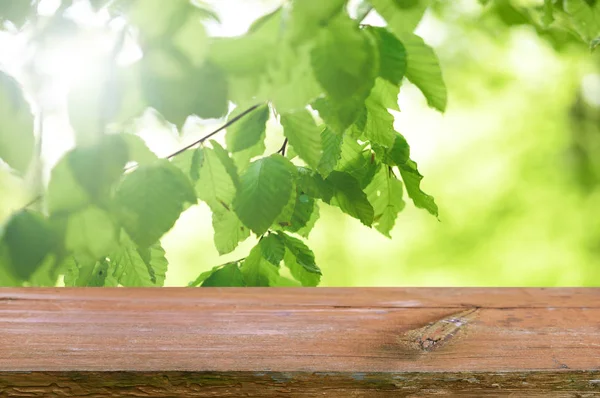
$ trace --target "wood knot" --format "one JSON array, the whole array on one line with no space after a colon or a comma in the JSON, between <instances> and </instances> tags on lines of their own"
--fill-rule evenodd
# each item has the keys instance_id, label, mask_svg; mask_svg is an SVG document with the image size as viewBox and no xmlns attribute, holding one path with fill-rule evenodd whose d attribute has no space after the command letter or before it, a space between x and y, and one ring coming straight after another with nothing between
<instances>
[{"instance_id":1,"label":"wood knot","mask_svg":"<svg viewBox=\"0 0 600 398\"><path fill-rule=\"evenodd\" d=\"M477 316L478 308L473 308L459 313L453 314L421 328L408 331L402 336L401 341L407 344L414 349L425 352L430 352L443 346L454 337L470 323Z\"/></svg>"}]
</instances>

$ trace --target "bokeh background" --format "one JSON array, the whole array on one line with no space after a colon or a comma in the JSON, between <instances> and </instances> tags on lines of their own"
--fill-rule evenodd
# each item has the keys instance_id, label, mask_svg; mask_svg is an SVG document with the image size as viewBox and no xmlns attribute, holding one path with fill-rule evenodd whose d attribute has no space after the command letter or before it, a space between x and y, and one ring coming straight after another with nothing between
<instances>
[{"instance_id":1,"label":"bokeh background","mask_svg":"<svg viewBox=\"0 0 600 398\"><path fill-rule=\"evenodd\" d=\"M423 189L435 197L440 209L440 221L409 204L399 217L390 240L323 203L320 218L308 241L323 271L322 286L587 286L600 284L600 51L590 52L588 47L567 33L545 32L533 26L519 7L544 2L533 0L497 1L495 6L482 7L477 0L437 1L417 30L438 52L449 92L449 108L443 116L427 106L419 91L407 83L402 87L395 127L406 136L424 177ZM244 257L256 241L249 238L234 253L220 257L213 245L209 208L204 203L190 208L162 241L170 263L166 285L184 286L202 272L222 263ZM44 116L43 127L47 143L43 155L48 168L73 144L59 81L44 95L53 110ZM213 2L224 23L210 27L214 35L242 34L252 21L282 1L222 0ZM142 135L159 155L166 155L214 127L216 122L190 121L181 135L150 117L140 127ZM0 221L27 199L23 184L6 173L0 173ZM57 69L67 81L74 73L63 70L84 56L90 40L103 40L90 34L74 44L55 43L54 53L60 54ZM18 46L0 37L4 60L18 58ZM82 5L80 19L91 26L102 16L92 15ZM382 22L373 14L367 22L376 24ZM277 149L281 140L276 138L268 144ZM70 46L79 46L77 55ZM277 133L273 125L270 137Z\"/></svg>"}]
</instances>

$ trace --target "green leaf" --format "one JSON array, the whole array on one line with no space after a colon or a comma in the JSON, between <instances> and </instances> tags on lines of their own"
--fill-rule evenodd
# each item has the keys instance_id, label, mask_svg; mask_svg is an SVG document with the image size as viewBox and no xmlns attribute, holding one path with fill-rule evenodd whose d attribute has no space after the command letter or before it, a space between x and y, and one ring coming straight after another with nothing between
<instances>
[{"instance_id":1,"label":"green leaf","mask_svg":"<svg viewBox=\"0 0 600 398\"><path fill-rule=\"evenodd\" d=\"M97 261L89 259L85 260L77 259L73 256L70 256L63 266L66 268L64 282L66 287L114 287L118 286L118 282L113 274L114 270L111 263L104 259Z\"/></svg>"},{"instance_id":2,"label":"green leaf","mask_svg":"<svg viewBox=\"0 0 600 398\"><path fill-rule=\"evenodd\" d=\"M252 147L259 143L260 139L264 139L266 127L266 123L269 118L269 109L266 104L261 106L229 127L227 129L226 138L227 148L232 152L238 152ZM230 119L239 114L239 110L236 110L230 115Z\"/></svg>"},{"instance_id":3,"label":"green leaf","mask_svg":"<svg viewBox=\"0 0 600 398\"><path fill-rule=\"evenodd\" d=\"M302 167L298 167L298 177L296 182L298 187L299 199L303 193L314 198L319 198L327 202L329 202L333 196L334 192L333 187L326 182L319 174L315 173L309 169Z\"/></svg>"},{"instance_id":4,"label":"green leaf","mask_svg":"<svg viewBox=\"0 0 600 398\"><path fill-rule=\"evenodd\" d=\"M323 154L321 158L317 169L322 176L327 177L335 168L341 156L341 147L343 140L343 136L336 134L330 128L325 128L321 133L321 139L323 150Z\"/></svg>"},{"instance_id":5,"label":"green leaf","mask_svg":"<svg viewBox=\"0 0 600 398\"><path fill-rule=\"evenodd\" d=\"M202 284L201 287L245 287L246 285L244 280L243 275L239 268L237 263L228 263L221 268L216 270L210 274Z\"/></svg>"},{"instance_id":6,"label":"green leaf","mask_svg":"<svg viewBox=\"0 0 600 398\"><path fill-rule=\"evenodd\" d=\"M260 159L252 163L241 177L240 182L240 187L234 200L233 205L236 213L242 222L252 230L255 234L260 235L267 231L279 215L288 201L292 193L295 168L288 160L277 154Z\"/></svg>"},{"instance_id":7,"label":"green leaf","mask_svg":"<svg viewBox=\"0 0 600 398\"><path fill-rule=\"evenodd\" d=\"M65 248L70 251L77 253L78 256L85 255L95 260L105 257L115 248L118 242L117 237L118 228L114 223L109 214L105 211L95 206L89 206L84 209L68 216L65 240Z\"/></svg>"},{"instance_id":8,"label":"green leaf","mask_svg":"<svg viewBox=\"0 0 600 398\"><path fill-rule=\"evenodd\" d=\"M343 140L341 157L336 168L337 171L341 171L347 173L359 181L361 189L368 185L378 168L378 164L375 160L371 151L366 148L367 144L360 144L350 136L346 135Z\"/></svg>"},{"instance_id":9,"label":"green leaf","mask_svg":"<svg viewBox=\"0 0 600 398\"><path fill-rule=\"evenodd\" d=\"M377 12L385 19L388 24L389 29L397 35L413 32L421 20L429 4L429 0L371 0L371 2Z\"/></svg>"},{"instance_id":10,"label":"green leaf","mask_svg":"<svg viewBox=\"0 0 600 398\"><path fill-rule=\"evenodd\" d=\"M543 9L544 13L542 19L543 24L547 27L553 23L554 19L553 4L553 0L544 0L544 4Z\"/></svg>"},{"instance_id":11,"label":"green leaf","mask_svg":"<svg viewBox=\"0 0 600 398\"><path fill-rule=\"evenodd\" d=\"M281 116L281 123L284 129L284 134L294 148L299 157L307 163L311 168L317 168L322 156L321 131L317 126L312 116L307 109L293 113L289 113Z\"/></svg>"},{"instance_id":12,"label":"green leaf","mask_svg":"<svg viewBox=\"0 0 600 398\"><path fill-rule=\"evenodd\" d=\"M222 160L226 160L217 153L216 149L204 148L204 159L199 174L199 178L196 184L196 191L199 199L207 203L213 212L219 212L222 210L229 210L232 202L236 193L235 184L227 167L223 164Z\"/></svg>"},{"instance_id":13,"label":"green leaf","mask_svg":"<svg viewBox=\"0 0 600 398\"><path fill-rule=\"evenodd\" d=\"M404 165L399 168L403 180L408 194L413 201L416 207L427 210L428 212L436 217L439 215L438 208L433 197L423 192L420 187L420 184L423 177L419 172L417 168L417 164L413 160L408 160Z\"/></svg>"},{"instance_id":14,"label":"green leaf","mask_svg":"<svg viewBox=\"0 0 600 398\"><path fill-rule=\"evenodd\" d=\"M267 236L262 238L259 243L259 246L261 250L262 257L274 265L278 267L283 258L285 251L285 247L284 242L279 235L271 234Z\"/></svg>"},{"instance_id":15,"label":"green leaf","mask_svg":"<svg viewBox=\"0 0 600 398\"><path fill-rule=\"evenodd\" d=\"M233 158L232 160L229 154L219 143L214 140L210 141L216 155L225 168L225 169L232 181L235 186L239 186L239 177L237 172L237 168L235 164Z\"/></svg>"},{"instance_id":16,"label":"green leaf","mask_svg":"<svg viewBox=\"0 0 600 398\"><path fill-rule=\"evenodd\" d=\"M304 235L308 235L314 224L308 225L315 211L318 211L318 207L315 206L315 200L311 197L299 190L296 197L294 209L288 225L284 227L284 230L292 232L298 232L302 231Z\"/></svg>"},{"instance_id":17,"label":"green leaf","mask_svg":"<svg viewBox=\"0 0 600 398\"><path fill-rule=\"evenodd\" d=\"M330 184L334 187L334 196L332 200L332 204L337 205L342 211L351 216L360 220L364 225L371 226L374 218L374 211L372 206L368 200L366 195L362 190L359 181L347 173L337 171L333 171L326 180Z\"/></svg>"},{"instance_id":18,"label":"green leaf","mask_svg":"<svg viewBox=\"0 0 600 398\"><path fill-rule=\"evenodd\" d=\"M0 264L9 269L12 274L22 280L27 280L43 263L46 258L56 248L57 238L51 227L46 219L42 214L27 210L21 210L11 216L1 232L0 239Z\"/></svg>"},{"instance_id":19,"label":"green leaf","mask_svg":"<svg viewBox=\"0 0 600 398\"><path fill-rule=\"evenodd\" d=\"M166 161L161 161L150 165L141 166L131 173L125 176L118 188L115 196L115 200L118 206L118 214L123 226L134 242L142 247L147 247L158 241L164 234L172 228L183 210L186 203L196 203L196 195L187 177L179 170Z\"/></svg>"},{"instance_id":20,"label":"green leaf","mask_svg":"<svg viewBox=\"0 0 600 398\"><path fill-rule=\"evenodd\" d=\"M246 227L232 210L222 209L224 210L214 211L212 217L212 223L214 231L214 243L216 248L220 255L223 255L232 252L239 244L250 236L250 230Z\"/></svg>"},{"instance_id":21,"label":"green leaf","mask_svg":"<svg viewBox=\"0 0 600 398\"><path fill-rule=\"evenodd\" d=\"M271 229L278 230L287 226L291 225L291 219L294 212L297 195L295 184L292 188L292 191L287 203L284 207L271 227Z\"/></svg>"},{"instance_id":22,"label":"green leaf","mask_svg":"<svg viewBox=\"0 0 600 398\"><path fill-rule=\"evenodd\" d=\"M400 134L396 132L394 143L392 147L382 151L382 161L386 164L392 166L396 166L400 167L404 165L409 160L410 152L410 148L405 138Z\"/></svg>"},{"instance_id":23,"label":"green leaf","mask_svg":"<svg viewBox=\"0 0 600 398\"><path fill-rule=\"evenodd\" d=\"M202 147L193 149L189 149L180 154L173 158L172 157L171 163L182 171L186 175L187 175L194 184L197 183L200 178L200 171L203 165L204 159L204 148Z\"/></svg>"},{"instance_id":24,"label":"green leaf","mask_svg":"<svg viewBox=\"0 0 600 398\"><path fill-rule=\"evenodd\" d=\"M447 105L447 91L440 67L438 59L433 49L425 43L421 37L413 34L405 34L400 37L406 49L408 56L408 64L406 73L406 77L419 88L426 98L428 105L444 113Z\"/></svg>"},{"instance_id":25,"label":"green leaf","mask_svg":"<svg viewBox=\"0 0 600 398\"><path fill-rule=\"evenodd\" d=\"M284 260L285 265L290 269L292 276L304 286L316 286L320 283L321 271L315 262L315 257L313 252L300 240L283 233L279 233L279 236L284 242L286 249Z\"/></svg>"},{"instance_id":26,"label":"green leaf","mask_svg":"<svg viewBox=\"0 0 600 398\"><path fill-rule=\"evenodd\" d=\"M25 23L29 17L33 17L35 14L35 8L33 2L26 0L0 0L0 22L5 21L11 21L17 28L21 28Z\"/></svg>"},{"instance_id":27,"label":"green leaf","mask_svg":"<svg viewBox=\"0 0 600 398\"><path fill-rule=\"evenodd\" d=\"M585 0L564 0L564 9L571 17L571 22L574 28L584 41L590 43L595 39L600 36L600 7L597 2L591 3Z\"/></svg>"},{"instance_id":28,"label":"green leaf","mask_svg":"<svg viewBox=\"0 0 600 398\"><path fill-rule=\"evenodd\" d=\"M218 118L226 115L228 108L228 87L225 74L219 67L209 62L197 67L193 65L186 59L179 56L172 51L158 48L146 53L141 62L141 69L142 87L147 103L158 111L169 121L181 129L188 116L194 114L202 118Z\"/></svg>"},{"instance_id":29,"label":"green leaf","mask_svg":"<svg viewBox=\"0 0 600 398\"><path fill-rule=\"evenodd\" d=\"M249 254L240 266L240 271L241 271L245 282L248 287L267 287L276 285L280 277L278 267L274 265L263 257L260 243L251 250Z\"/></svg>"},{"instance_id":30,"label":"green leaf","mask_svg":"<svg viewBox=\"0 0 600 398\"><path fill-rule=\"evenodd\" d=\"M163 286L168 265L168 262L163 249L158 242L147 248L142 249L137 247L131 240L124 236L121 245L118 250L109 257L115 270L114 275L122 286L129 287L146 287Z\"/></svg>"},{"instance_id":31,"label":"green leaf","mask_svg":"<svg viewBox=\"0 0 600 398\"><path fill-rule=\"evenodd\" d=\"M375 176L373 180L365 190L369 201L372 205L374 209L374 216L375 228L385 236L391 238L390 232L394 226L398 213L403 210L405 204L402 198L403 194L402 183L398 180L389 167L381 167Z\"/></svg>"},{"instance_id":32,"label":"green leaf","mask_svg":"<svg viewBox=\"0 0 600 398\"><path fill-rule=\"evenodd\" d=\"M106 135L96 145L79 146L66 154L57 164L52 171L47 193L48 207L50 214L80 210L88 204L93 203L104 205L109 201L113 187L120 178L129 157L129 150L126 143L121 135Z\"/></svg>"},{"instance_id":33,"label":"green leaf","mask_svg":"<svg viewBox=\"0 0 600 398\"><path fill-rule=\"evenodd\" d=\"M374 35L378 44L380 60L379 67L379 76L393 84L399 86L407 70L407 55L406 50L402 42L386 29L381 27L369 27L368 31Z\"/></svg>"},{"instance_id":34,"label":"green leaf","mask_svg":"<svg viewBox=\"0 0 600 398\"><path fill-rule=\"evenodd\" d=\"M318 30L327 25L338 15L343 8L347 0L330 0L326 1L312 0L296 0L292 2L289 23L289 31L290 39L294 45L304 40L311 39Z\"/></svg>"},{"instance_id":35,"label":"green leaf","mask_svg":"<svg viewBox=\"0 0 600 398\"><path fill-rule=\"evenodd\" d=\"M33 116L29 106L23 95L21 88L17 81L8 75L0 72L0 120L2 120L0 127L0 159L6 162L9 166L23 174L26 172L33 155L35 143L33 129Z\"/></svg>"},{"instance_id":36,"label":"green leaf","mask_svg":"<svg viewBox=\"0 0 600 398\"><path fill-rule=\"evenodd\" d=\"M152 163L158 160L157 155L149 149L143 139L138 136L131 134L122 134L118 136L125 142L128 150L128 160L136 162L139 165L144 165Z\"/></svg>"},{"instance_id":37,"label":"green leaf","mask_svg":"<svg viewBox=\"0 0 600 398\"><path fill-rule=\"evenodd\" d=\"M399 92L399 88L385 80L378 78L375 85L370 95L365 102L366 110L366 118L364 130L364 134L372 143L387 147L393 146L396 135L393 125L394 121L394 117L389 113L388 108L393 109L398 109L397 100Z\"/></svg>"},{"instance_id":38,"label":"green leaf","mask_svg":"<svg viewBox=\"0 0 600 398\"><path fill-rule=\"evenodd\" d=\"M373 72L379 69L377 62L376 49L370 38L365 33L360 31L356 22L349 18L343 11L334 18L326 28L320 32L315 46L311 53L311 60L316 78L332 100L343 101L360 94L366 96L373 85L375 76Z\"/></svg>"}]
</instances>

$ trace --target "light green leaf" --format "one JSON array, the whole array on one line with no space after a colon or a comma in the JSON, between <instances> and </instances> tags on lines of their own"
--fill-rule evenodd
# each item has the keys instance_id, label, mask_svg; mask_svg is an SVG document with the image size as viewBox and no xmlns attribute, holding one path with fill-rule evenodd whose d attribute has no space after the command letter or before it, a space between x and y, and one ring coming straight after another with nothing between
<instances>
[{"instance_id":1,"label":"light green leaf","mask_svg":"<svg viewBox=\"0 0 600 398\"><path fill-rule=\"evenodd\" d=\"M70 251L77 253L78 256L88 256L95 260L105 257L114 249L118 242L117 237L118 228L113 221L107 212L95 206L89 206L84 209L68 216L65 238L65 248Z\"/></svg>"},{"instance_id":2,"label":"light green leaf","mask_svg":"<svg viewBox=\"0 0 600 398\"><path fill-rule=\"evenodd\" d=\"M10 273L22 280L26 280L42 265L44 261L56 247L57 242L57 238L55 234L47 220L42 214L27 210L21 210L11 216L0 232L0 264L10 270ZM1 280L0 284L5 285Z\"/></svg>"},{"instance_id":3,"label":"light green leaf","mask_svg":"<svg viewBox=\"0 0 600 398\"><path fill-rule=\"evenodd\" d=\"M187 203L196 203L196 195L188 179L182 172L167 161L163 160L150 165L141 166L131 173L125 176L118 188L115 196L115 200L118 206L118 213L121 223L134 242L142 247L147 247L158 241L163 235L173 227Z\"/></svg>"},{"instance_id":4,"label":"light green leaf","mask_svg":"<svg viewBox=\"0 0 600 398\"><path fill-rule=\"evenodd\" d=\"M374 158L374 156L370 150L366 148L367 144L360 144L350 136L346 135L343 140L341 157L336 168L337 171L341 171L347 173L358 180L361 188L367 187L378 167L378 165Z\"/></svg>"},{"instance_id":5,"label":"light green leaf","mask_svg":"<svg viewBox=\"0 0 600 398\"><path fill-rule=\"evenodd\" d=\"M315 257L313 252L300 240L280 232L279 236L284 242L286 249L284 260L285 265L290 269L292 276L304 286L316 286L320 283L321 271L315 262Z\"/></svg>"},{"instance_id":6,"label":"light green leaf","mask_svg":"<svg viewBox=\"0 0 600 398\"><path fill-rule=\"evenodd\" d=\"M262 235L275 221L288 201L292 193L295 168L288 160L277 154L253 162L241 177L239 189L233 203L235 211L242 222L258 235Z\"/></svg>"},{"instance_id":7,"label":"light green leaf","mask_svg":"<svg viewBox=\"0 0 600 398\"><path fill-rule=\"evenodd\" d=\"M246 285L244 280L243 275L239 268L237 263L229 263L211 273L201 285L203 287L245 287Z\"/></svg>"},{"instance_id":8,"label":"light green leaf","mask_svg":"<svg viewBox=\"0 0 600 398\"><path fill-rule=\"evenodd\" d=\"M33 124L34 119L29 105L24 98L21 88L17 81L8 75L0 72L0 120L2 120L0 127L0 159L7 163L9 166L23 174L26 172L32 158L35 143L34 139Z\"/></svg>"},{"instance_id":9,"label":"light green leaf","mask_svg":"<svg viewBox=\"0 0 600 398\"><path fill-rule=\"evenodd\" d=\"M379 27L369 27L367 31L374 35L378 44L380 60L379 65L379 76L396 86L399 86L407 70L407 53L404 44L385 28Z\"/></svg>"},{"instance_id":10,"label":"light green leaf","mask_svg":"<svg viewBox=\"0 0 600 398\"><path fill-rule=\"evenodd\" d=\"M379 151L382 155L381 158L382 162L388 165L393 166L402 166L409 160L410 152L410 148L405 138L400 134L396 132L394 143L392 147L387 149L383 148Z\"/></svg>"},{"instance_id":11,"label":"light green leaf","mask_svg":"<svg viewBox=\"0 0 600 398\"><path fill-rule=\"evenodd\" d=\"M431 214L437 217L439 216L438 208L433 197L423 192L420 187L420 184L423 177L419 172L417 168L417 164L413 160L408 160L404 165L399 168L403 180L408 194L413 201L416 207L427 210Z\"/></svg>"},{"instance_id":12,"label":"light green leaf","mask_svg":"<svg viewBox=\"0 0 600 398\"><path fill-rule=\"evenodd\" d=\"M382 78L377 78L375 86L370 95L365 102L366 110L366 120L364 130L364 134L372 143L387 147L393 146L396 135L393 125L394 121L394 117L388 112L388 108L393 109L398 109L397 100L400 89Z\"/></svg>"},{"instance_id":13,"label":"light green leaf","mask_svg":"<svg viewBox=\"0 0 600 398\"><path fill-rule=\"evenodd\" d=\"M337 134L328 128L324 128L321 133L321 139L323 150L323 154L321 158L317 169L322 176L327 177L335 168L341 156L341 147L343 140L343 136Z\"/></svg>"},{"instance_id":14,"label":"light green leaf","mask_svg":"<svg viewBox=\"0 0 600 398\"><path fill-rule=\"evenodd\" d=\"M320 31L316 44L311 54L311 60L316 78L333 101L344 101L356 95L367 95L374 83L375 73L379 69L375 45L367 34L359 30L357 23L342 12L335 17L326 28Z\"/></svg>"},{"instance_id":15,"label":"light green leaf","mask_svg":"<svg viewBox=\"0 0 600 398\"><path fill-rule=\"evenodd\" d=\"M187 175L194 184L196 184L200 178L200 171L203 165L204 161L204 148L202 147L193 149L189 149L180 154L173 158L172 157L171 163L182 171L186 175Z\"/></svg>"},{"instance_id":16,"label":"light green leaf","mask_svg":"<svg viewBox=\"0 0 600 398\"><path fill-rule=\"evenodd\" d=\"M564 0L564 11L571 16L571 22L574 28L584 41L590 43L595 39L600 36L600 7L597 2L593 5L584 0Z\"/></svg>"},{"instance_id":17,"label":"light green leaf","mask_svg":"<svg viewBox=\"0 0 600 398\"><path fill-rule=\"evenodd\" d=\"M408 64L406 73L406 77L419 88L426 98L428 105L444 113L447 105L447 91L440 67L438 59L433 49L425 43L421 37L413 34L405 34L400 37L406 49L408 56Z\"/></svg>"},{"instance_id":18,"label":"light green leaf","mask_svg":"<svg viewBox=\"0 0 600 398\"><path fill-rule=\"evenodd\" d=\"M406 206L402 198L403 194L402 183L398 180L389 167L381 167L372 181L365 190L369 201L372 205L374 209L374 216L375 228L384 235L391 238L390 232L394 226L398 213Z\"/></svg>"},{"instance_id":19,"label":"light green leaf","mask_svg":"<svg viewBox=\"0 0 600 398\"><path fill-rule=\"evenodd\" d=\"M250 231L240 220L233 210L228 210L224 209L222 210L214 211L212 217L212 223L214 231L214 243L216 248L220 255L223 255L232 252L239 244L250 236Z\"/></svg>"},{"instance_id":20,"label":"light green leaf","mask_svg":"<svg viewBox=\"0 0 600 398\"><path fill-rule=\"evenodd\" d=\"M17 0L0 0L0 22L7 21L12 22L17 28L21 28L25 23L29 17L33 17L35 14L35 4L29 1Z\"/></svg>"},{"instance_id":21,"label":"light green leaf","mask_svg":"<svg viewBox=\"0 0 600 398\"><path fill-rule=\"evenodd\" d=\"M271 227L273 230L278 230L287 226L291 225L291 219L294 213L297 195L297 193L294 185L290 196L287 203Z\"/></svg>"},{"instance_id":22,"label":"light green leaf","mask_svg":"<svg viewBox=\"0 0 600 398\"><path fill-rule=\"evenodd\" d=\"M322 157L321 130L317 126L312 116L307 109L293 113L289 113L281 116L281 123L284 129L284 134L294 148L299 157L307 163L311 168L317 168Z\"/></svg>"},{"instance_id":23,"label":"light green leaf","mask_svg":"<svg viewBox=\"0 0 600 398\"><path fill-rule=\"evenodd\" d=\"M142 89L147 103L154 108L169 121L177 126L180 131L188 116L193 114L203 118L218 118L226 115L228 108L228 87L225 74L219 67L209 62L205 63L201 67L196 67L167 49L156 48L145 54L141 62Z\"/></svg>"},{"instance_id":24,"label":"light green leaf","mask_svg":"<svg viewBox=\"0 0 600 398\"><path fill-rule=\"evenodd\" d=\"M413 32L421 20L428 6L430 1L426 0L371 0L371 2L377 12L385 19L388 24L389 29L397 35Z\"/></svg>"},{"instance_id":25,"label":"light green leaf","mask_svg":"<svg viewBox=\"0 0 600 398\"><path fill-rule=\"evenodd\" d=\"M122 134L118 136L125 142L128 150L128 160L136 162L139 165L143 165L152 163L158 160L158 158L156 154L150 150L142 138L133 134Z\"/></svg>"},{"instance_id":26,"label":"light green leaf","mask_svg":"<svg viewBox=\"0 0 600 398\"><path fill-rule=\"evenodd\" d=\"M65 269L64 283L66 287L118 287L118 282L114 276L113 264L104 259L97 261L91 259L83 260L77 260L74 256L70 256L63 265Z\"/></svg>"},{"instance_id":27,"label":"light green leaf","mask_svg":"<svg viewBox=\"0 0 600 398\"><path fill-rule=\"evenodd\" d=\"M347 0L330 0L326 1L314 0L293 0L291 7L289 25L289 34L291 42L294 44L313 38L316 31L328 25L342 10Z\"/></svg>"},{"instance_id":28,"label":"light green leaf","mask_svg":"<svg viewBox=\"0 0 600 398\"><path fill-rule=\"evenodd\" d=\"M127 145L121 135L106 135L96 145L80 146L69 152L59 161L52 171L47 193L48 209L51 214L82 209L86 205L90 203L105 204L110 200L110 195L113 187L120 178L129 157Z\"/></svg>"},{"instance_id":29,"label":"light green leaf","mask_svg":"<svg viewBox=\"0 0 600 398\"><path fill-rule=\"evenodd\" d=\"M110 256L110 260L114 269L114 275L122 286L129 287L146 287L163 286L168 265L168 261L165 257L165 253L158 242L149 247L144 249L139 248L129 239L123 235L122 243L118 250Z\"/></svg>"},{"instance_id":30,"label":"light green leaf","mask_svg":"<svg viewBox=\"0 0 600 398\"><path fill-rule=\"evenodd\" d=\"M334 196L332 200L332 204L337 205L342 211L351 216L360 220L364 225L371 226L374 218L374 211L372 206L369 202L366 195L361 189L360 182L349 174L337 171L333 171L326 180L330 184L334 187Z\"/></svg>"},{"instance_id":31,"label":"light green leaf","mask_svg":"<svg viewBox=\"0 0 600 398\"><path fill-rule=\"evenodd\" d=\"M267 104L261 106L229 127L227 128L226 141L228 150L232 152L238 152L252 147L258 144L262 137L264 141L266 127L266 123L269 118L269 109ZM238 115L241 111L237 110L230 115L230 119Z\"/></svg>"},{"instance_id":32,"label":"light green leaf","mask_svg":"<svg viewBox=\"0 0 600 398\"><path fill-rule=\"evenodd\" d=\"M199 199L207 203L213 212L220 212L223 210L229 210L236 192L235 184L227 168L222 161L222 157L217 154L216 149L204 148L204 160L199 174L199 178L196 184L196 191Z\"/></svg>"}]
</instances>

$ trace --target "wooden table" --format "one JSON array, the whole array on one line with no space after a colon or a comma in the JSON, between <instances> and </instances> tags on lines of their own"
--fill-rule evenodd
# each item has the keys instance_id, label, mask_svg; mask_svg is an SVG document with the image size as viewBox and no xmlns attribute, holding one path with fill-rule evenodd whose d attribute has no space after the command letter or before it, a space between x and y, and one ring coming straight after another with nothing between
<instances>
[{"instance_id":1,"label":"wooden table","mask_svg":"<svg viewBox=\"0 0 600 398\"><path fill-rule=\"evenodd\" d=\"M341 397L504 396L577 397L600 396L600 289L360 288L313 289L201 288L114 289L108 288L67 289L0 289L0 397L147 397L164 396L225 397L337 396Z\"/></svg>"}]
</instances>

